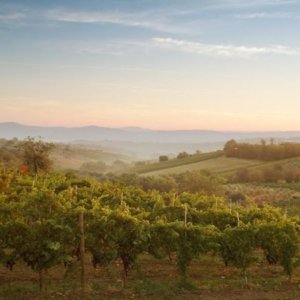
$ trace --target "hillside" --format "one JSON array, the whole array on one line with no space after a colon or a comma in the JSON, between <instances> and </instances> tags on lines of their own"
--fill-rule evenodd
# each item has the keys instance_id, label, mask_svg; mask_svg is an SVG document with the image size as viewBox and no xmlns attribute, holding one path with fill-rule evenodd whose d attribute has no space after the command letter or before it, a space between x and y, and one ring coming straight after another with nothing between
<instances>
[{"instance_id":1,"label":"hillside","mask_svg":"<svg viewBox=\"0 0 300 300\"><path fill-rule=\"evenodd\" d=\"M53 143L49 152L49 157L52 167L50 168L54 171L77 170L83 167L85 170L91 168L100 172L101 173L105 169L112 171L122 168L133 161L133 157L131 155L127 155L117 149L104 148L99 145L64 144L58 143ZM14 139L10 140L0 139L0 165L3 164L7 167L18 168L23 164L27 164L24 161L24 148L22 148L25 141ZM33 153L33 149L30 149L29 153ZM96 167L100 165L100 169Z\"/></svg>"},{"instance_id":2,"label":"hillside","mask_svg":"<svg viewBox=\"0 0 300 300\"><path fill-rule=\"evenodd\" d=\"M54 170L65 170L69 169L76 170L80 168L84 163L91 162L96 162L100 161L105 163L109 165L113 163L114 161L119 160L126 162L130 161L129 157L122 154L110 152L103 150L99 147L92 148L87 146L79 145L57 145L55 149L51 154L51 159L54 165L53 166Z\"/></svg>"},{"instance_id":3,"label":"hillside","mask_svg":"<svg viewBox=\"0 0 300 300\"><path fill-rule=\"evenodd\" d=\"M216 151L218 152L213 152L204 154L196 155L183 159L176 159L170 160L166 162L155 163L137 167L133 170L142 175L148 176L152 176L168 174L176 174L188 171L203 170L207 170L214 173L229 174L239 169L244 168L250 169L270 166L277 165L284 165L288 164L299 163L300 159L299 157L280 160L268 162L264 161L246 159L236 158L231 158L225 157L221 151Z\"/></svg>"}]
</instances>

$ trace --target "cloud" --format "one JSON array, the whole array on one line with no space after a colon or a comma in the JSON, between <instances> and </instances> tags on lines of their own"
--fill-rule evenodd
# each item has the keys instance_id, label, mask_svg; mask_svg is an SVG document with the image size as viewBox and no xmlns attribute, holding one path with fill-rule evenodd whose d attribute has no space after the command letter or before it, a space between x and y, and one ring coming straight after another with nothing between
<instances>
[{"instance_id":1,"label":"cloud","mask_svg":"<svg viewBox=\"0 0 300 300\"><path fill-rule=\"evenodd\" d=\"M0 14L0 22L6 23L4 22L10 22L22 19L26 16L25 15L24 13L8 13L6 14Z\"/></svg>"},{"instance_id":2,"label":"cloud","mask_svg":"<svg viewBox=\"0 0 300 300\"><path fill-rule=\"evenodd\" d=\"M217 10L222 9L244 9L256 7L262 7L279 6L295 4L297 3L297 0L254 0L250 1L244 0L220 0L214 1L210 0L210 2L206 3L204 7L202 8L207 9Z\"/></svg>"},{"instance_id":3,"label":"cloud","mask_svg":"<svg viewBox=\"0 0 300 300\"><path fill-rule=\"evenodd\" d=\"M165 18L154 13L155 12L148 11L133 13L114 11L93 12L87 11L77 11L57 10L53 10L45 13L47 19L54 21L66 22L75 23L98 24L111 24L122 25L126 26L133 27L145 28L163 32L172 32L177 30L170 25Z\"/></svg>"},{"instance_id":4,"label":"cloud","mask_svg":"<svg viewBox=\"0 0 300 300\"><path fill-rule=\"evenodd\" d=\"M169 38L154 38L153 40L154 44L158 47L178 50L184 52L201 55L215 56L224 57L233 57L248 58L257 55L270 54L293 55L300 55L300 49L295 48L291 48L283 46L265 47L233 46L235 45L210 44L180 40Z\"/></svg>"},{"instance_id":5,"label":"cloud","mask_svg":"<svg viewBox=\"0 0 300 300\"><path fill-rule=\"evenodd\" d=\"M289 13L273 13L257 12L253 12L255 13L239 14L235 14L234 17L240 19L284 19L299 18L299 16L293 15Z\"/></svg>"}]
</instances>

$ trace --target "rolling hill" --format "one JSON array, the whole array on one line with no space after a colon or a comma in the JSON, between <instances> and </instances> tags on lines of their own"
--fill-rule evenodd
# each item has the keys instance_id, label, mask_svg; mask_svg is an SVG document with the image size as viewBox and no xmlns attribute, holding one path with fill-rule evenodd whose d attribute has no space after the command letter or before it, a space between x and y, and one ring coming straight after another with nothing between
<instances>
[{"instance_id":1,"label":"rolling hill","mask_svg":"<svg viewBox=\"0 0 300 300\"><path fill-rule=\"evenodd\" d=\"M14 138L23 139L29 136L34 137L41 137L47 141L62 143L67 143L84 144L89 146L98 146L108 152L116 152L133 157L137 160L155 159L161 154L173 156L180 152L185 151L189 153L193 153L199 150L203 152L209 152L222 149L226 141L233 139L251 143L255 143L262 139L273 138L278 141L300 141L300 131L249 132L227 131L197 130L154 130L136 127L112 128L95 126L73 127L50 127L23 125L18 123L10 122L0 123L0 138L10 139Z\"/></svg>"},{"instance_id":2,"label":"rolling hill","mask_svg":"<svg viewBox=\"0 0 300 300\"><path fill-rule=\"evenodd\" d=\"M84 163L91 162L96 162L101 161L108 165L112 163L117 160L121 160L125 162L130 162L131 158L125 155L119 153L109 152L104 150L99 147L93 147L93 148L83 145L61 145L57 145L51 154L50 158L53 162L53 166L54 170L58 171L71 169L72 170L78 170Z\"/></svg>"},{"instance_id":3,"label":"rolling hill","mask_svg":"<svg viewBox=\"0 0 300 300\"><path fill-rule=\"evenodd\" d=\"M144 176L156 176L160 175L181 173L187 171L203 170L207 170L211 172L225 175L234 172L239 169L244 168L250 169L254 168L258 168L276 165L294 164L295 163L300 164L300 157L286 159L268 162L264 161L245 159L237 158L225 157L222 151L218 151L214 152L195 155L182 159L173 159L166 162L153 163L135 167L132 171L136 172Z\"/></svg>"}]
</instances>

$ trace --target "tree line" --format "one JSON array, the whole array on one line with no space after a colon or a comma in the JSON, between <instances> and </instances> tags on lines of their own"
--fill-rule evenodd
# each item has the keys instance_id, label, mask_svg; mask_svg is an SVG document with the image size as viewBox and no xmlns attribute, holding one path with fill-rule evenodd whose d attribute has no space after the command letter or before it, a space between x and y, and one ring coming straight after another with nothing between
<instances>
[{"instance_id":1,"label":"tree line","mask_svg":"<svg viewBox=\"0 0 300 300\"><path fill-rule=\"evenodd\" d=\"M300 143L290 143L286 142L284 143L276 144L271 140L269 144L265 140L261 140L261 144L240 143L234 140L229 140L224 146L224 152L227 157L234 157L248 159L254 159L266 161L278 160L300 156Z\"/></svg>"}]
</instances>

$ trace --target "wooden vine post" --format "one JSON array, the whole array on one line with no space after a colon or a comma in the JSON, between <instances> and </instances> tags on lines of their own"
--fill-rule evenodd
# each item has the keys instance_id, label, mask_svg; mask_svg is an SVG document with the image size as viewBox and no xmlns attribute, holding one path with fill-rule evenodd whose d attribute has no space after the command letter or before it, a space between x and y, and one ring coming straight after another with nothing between
<instances>
[{"instance_id":1,"label":"wooden vine post","mask_svg":"<svg viewBox=\"0 0 300 300\"><path fill-rule=\"evenodd\" d=\"M81 288L82 292L85 292L86 288L85 268L85 242L84 223L84 211L82 208L79 212L79 220L80 238L80 256L81 274Z\"/></svg>"},{"instance_id":2,"label":"wooden vine post","mask_svg":"<svg viewBox=\"0 0 300 300\"><path fill-rule=\"evenodd\" d=\"M185 208L184 221L185 227L187 227L187 203L185 203Z\"/></svg>"}]
</instances>

